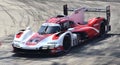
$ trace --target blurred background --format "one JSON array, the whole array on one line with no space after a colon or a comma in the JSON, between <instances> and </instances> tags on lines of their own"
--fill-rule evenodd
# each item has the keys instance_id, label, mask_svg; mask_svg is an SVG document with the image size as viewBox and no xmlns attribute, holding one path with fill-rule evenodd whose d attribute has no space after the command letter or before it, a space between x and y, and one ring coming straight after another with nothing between
<instances>
[{"instance_id":1,"label":"blurred background","mask_svg":"<svg viewBox=\"0 0 120 65\"><path fill-rule=\"evenodd\" d=\"M110 3L108 4L104 3L98 4L100 3L95 4L97 3L93 0L94 1L82 0L84 1L80 0L0 0L0 32L1 30L0 34L0 38L1 37L11 34L15 34L18 30L23 29L24 29L29 26L31 27L33 31L37 32L42 23L46 21L49 18L55 16L59 14L63 14L63 10L62 6L65 4L69 4L67 5L71 8L89 7L104 7L108 5L110 5ZM88 17L91 16L91 14L90 16L88 12L86 18L90 18ZM102 1L109 1L107 0L99 0ZM100 14L96 14L94 15L98 15Z\"/></svg>"}]
</instances>

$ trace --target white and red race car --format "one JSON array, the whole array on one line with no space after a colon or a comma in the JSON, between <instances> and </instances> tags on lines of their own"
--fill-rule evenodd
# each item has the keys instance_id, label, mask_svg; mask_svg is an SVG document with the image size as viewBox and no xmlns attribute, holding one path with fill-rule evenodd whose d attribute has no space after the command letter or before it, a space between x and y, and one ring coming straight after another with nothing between
<instances>
[{"instance_id":1,"label":"white and red race car","mask_svg":"<svg viewBox=\"0 0 120 65\"><path fill-rule=\"evenodd\" d=\"M64 15L59 15L55 17L53 17L49 19L44 23L41 26L38 32L32 32L30 28L29 27L24 30L19 31L19 33L15 34L15 36L12 44L13 50L14 53L18 53L23 54L27 53L28 54L45 54L43 53L50 54L55 54L63 52L68 52L72 47L82 43L83 42L89 39L91 39L98 36L106 34L107 32L111 30L111 26L109 25L110 19L110 6L108 6L104 9L96 8L80 8L73 10L75 9L70 9L66 6L68 5L64 5L63 7ZM106 17L95 17L90 19L87 23L85 22L84 21L84 13L86 12L101 12L106 13ZM68 11L72 11L74 12L70 15L68 15Z\"/></svg>"}]
</instances>

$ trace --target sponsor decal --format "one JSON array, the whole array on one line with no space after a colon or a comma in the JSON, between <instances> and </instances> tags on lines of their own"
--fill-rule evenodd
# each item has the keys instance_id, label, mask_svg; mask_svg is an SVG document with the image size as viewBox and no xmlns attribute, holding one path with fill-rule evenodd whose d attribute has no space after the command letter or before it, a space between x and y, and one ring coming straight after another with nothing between
<instances>
[{"instance_id":1,"label":"sponsor decal","mask_svg":"<svg viewBox=\"0 0 120 65\"><path fill-rule=\"evenodd\" d=\"M32 46L38 44L35 42L27 42L26 45Z\"/></svg>"}]
</instances>

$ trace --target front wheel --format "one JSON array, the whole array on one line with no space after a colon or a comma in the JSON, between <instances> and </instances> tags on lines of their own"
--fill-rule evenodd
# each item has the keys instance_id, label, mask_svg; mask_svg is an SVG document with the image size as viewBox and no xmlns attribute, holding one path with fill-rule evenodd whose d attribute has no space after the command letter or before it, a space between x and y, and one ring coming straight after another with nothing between
<instances>
[{"instance_id":1,"label":"front wheel","mask_svg":"<svg viewBox=\"0 0 120 65\"><path fill-rule=\"evenodd\" d=\"M63 40L63 44L64 52L69 52L71 48L71 38L70 34L69 34L65 35L65 36Z\"/></svg>"}]
</instances>

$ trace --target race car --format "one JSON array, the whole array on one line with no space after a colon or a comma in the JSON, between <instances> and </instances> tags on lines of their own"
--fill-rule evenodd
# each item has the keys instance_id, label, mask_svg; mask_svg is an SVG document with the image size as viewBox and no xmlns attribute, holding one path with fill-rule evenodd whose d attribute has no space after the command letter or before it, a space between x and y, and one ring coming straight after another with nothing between
<instances>
[{"instance_id":1,"label":"race car","mask_svg":"<svg viewBox=\"0 0 120 65\"><path fill-rule=\"evenodd\" d=\"M110 6L106 6L106 8L90 8L84 7L76 9L71 9L66 6L68 5L63 5L63 9L64 15L58 15L54 17L50 18L44 23L43 23L38 31L39 32L33 32L28 26L26 29L20 30L16 35L15 33L14 39L12 43L13 51L14 53L23 54L50 54L67 53L73 47L77 45L81 44L87 40L92 39L96 37L101 36L105 34L111 30L111 26L109 25L110 19ZM86 22L84 22L84 13L87 12L101 12L106 14L106 17L96 17L92 18ZM68 15L68 11L72 11L74 12L70 15Z\"/></svg>"}]
</instances>

